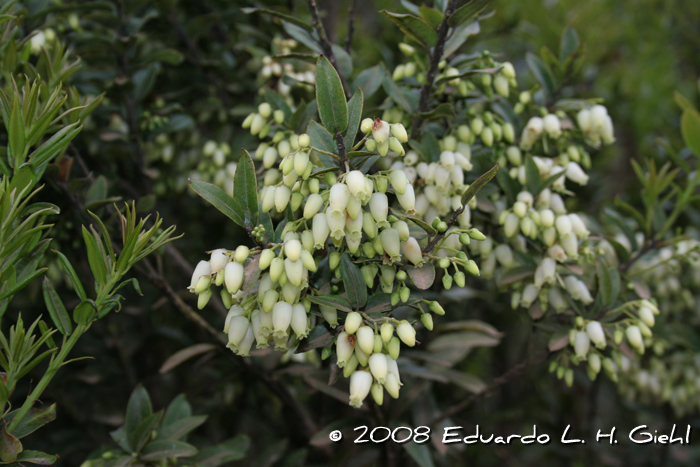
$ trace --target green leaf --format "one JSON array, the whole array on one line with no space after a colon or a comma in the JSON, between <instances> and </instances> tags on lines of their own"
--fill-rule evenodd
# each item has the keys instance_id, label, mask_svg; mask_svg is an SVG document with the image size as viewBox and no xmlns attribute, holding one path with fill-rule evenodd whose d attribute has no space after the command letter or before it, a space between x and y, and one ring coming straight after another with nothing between
<instances>
[{"instance_id":1,"label":"green leaf","mask_svg":"<svg viewBox=\"0 0 700 467\"><path fill-rule=\"evenodd\" d=\"M413 113L414 111L410 103L406 97L385 68L384 75L382 81L382 85L385 91L391 98L395 103L404 109L407 113Z\"/></svg>"},{"instance_id":2,"label":"green leaf","mask_svg":"<svg viewBox=\"0 0 700 467\"><path fill-rule=\"evenodd\" d=\"M179 65L184 59L184 55L179 51L175 49L171 48L164 48L162 49L156 50L149 53L143 59L139 65L148 65L155 62L163 62L175 66Z\"/></svg>"},{"instance_id":3,"label":"green leaf","mask_svg":"<svg viewBox=\"0 0 700 467\"><path fill-rule=\"evenodd\" d=\"M348 102L348 126L343 138L347 152L354 144L358 129L361 123L364 98L362 89L358 87L352 97Z\"/></svg>"},{"instance_id":4,"label":"green leaf","mask_svg":"<svg viewBox=\"0 0 700 467\"><path fill-rule=\"evenodd\" d=\"M85 299L73 310L73 320L78 324L86 324L93 319L97 311L95 308L95 304L93 300L89 299Z\"/></svg>"},{"instance_id":5,"label":"green leaf","mask_svg":"<svg viewBox=\"0 0 700 467\"><path fill-rule=\"evenodd\" d=\"M562 63L579 47L580 41L577 33L575 29L571 26L567 26L563 32L560 44L560 55L559 59Z\"/></svg>"},{"instance_id":6,"label":"green leaf","mask_svg":"<svg viewBox=\"0 0 700 467\"><path fill-rule=\"evenodd\" d=\"M381 86L385 71L384 65L380 63L379 65L366 69L359 73L352 86L361 88L365 98L371 97L379 88Z\"/></svg>"},{"instance_id":7,"label":"green leaf","mask_svg":"<svg viewBox=\"0 0 700 467\"><path fill-rule=\"evenodd\" d=\"M18 465L24 462L29 463L40 465L50 465L54 464L58 457L57 455L51 455L43 452L31 450L27 450L21 452L17 458Z\"/></svg>"},{"instance_id":8,"label":"green leaf","mask_svg":"<svg viewBox=\"0 0 700 467\"><path fill-rule=\"evenodd\" d=\"M250 439L246 434L241 434L224 442L214 446L202 449L196 456L188 461L192 465L196 465L200 467L216 467L227 462L231 462L242 459L248 451L250 446Z\"/></svg>"},{"instance_id":9,"label":"green leaf","mask_svg":"<svg viewBox=\"0 0 700 467\"><path fill-rule=\"evenodd\" d=\"M31 408L25 416L13 430L12 435L19 439L20 439L32 433L42 426L55 420L56 418L56 403L44 408ZM18 409L7 414L2 418L9 424L11 424L19 409Z\"/></svg>"},{"instance_id":10,"label":"green leaf","mask_svg":"<svg viewBox=\"0 0 700 467\"><path fill-rule=\"evenodd\" d=\"M440 10L426 6L427 5L423 4L419 8L419 13L422 19L432 27L432 28L437 29L441 23L444 16Z\"/></svg>"},{"instance_id":11,"label":"green leaf","mask_svg":"<svg viewBox=\"0 0 700 467\"><path fill-rule=\"evenodd\" d=\"M402 14L390 12L386 10L380 10L385 15L401 29L405 34L421 43L425 44L430 47L434 47L437 43L438 39L437 33L434 28L430 26L427 22L420 18L411 14Z\"/></svg>"},{"instance_id":12,"label":"green leaf","mask_svg":"<svg viewBox=\"0 0 700 467\"><path fill-rule=\"evenodd\" d=\"M45 272L49 268L42 268L37 270L30 274L20 281L17 282L6 290L0 294L0 300L3 300L15 294L22 289L28 285L32 280Z\"/></svg>"},{"instance_id":13,"label":"green leaf","mask_svg":"<svg viewBox=\"0 0 700 467\"><path fill-rule=\"evenodd\" d=\"M39 167L46 163L65 149L70 141L82 130L82 126L79 121L64 127L55 134L48 140L42 144L29 155L29 160L35 167Z\"/></svg>"},{"instance_id":14,"label":"green leaf","mask_svg":"<svg viewBox=\"0 0 700 467\"><path fill-rule=\"evenodd\" d=\"M454 108L452 104L448 103L441 103L431 111L420 114L424 120L431 120L446 117L454 117L455 115Z\"/></svg>"},{"instance_id":15,"label":"green leaf","mask_svg":"<svg viewBox=\"0 0 700 467\"><path fill-rule=\"evenodd\" d=\"M64 305L48 278L49 277L45 277L42 286L44 300L53 323L60 332L65 335L70 335L72 331L72 323Z\"/></svg>"},{"instance_id":16,"label":"green leaf","mask_svg":"<svg viewBox=\"0 0 700 467\"><path fill-rule=\"evenodd\" d=\"M21 111L21 107L18 96L15 93L11 112L9 124L7 129L8 133L8 152L9 158L13 160L15 168L18 168L24 162L25 140L25 123Z\"/></svg>"},{"instance_id":17,"label":"green leaf","mask_svg":"<svg viewBox=\"0 0 700 467\"><path fill-rule=\"evenodd\" d=\"M178 394L171 402L166 410L162 423L162 426L166 426L175 422L183 418L190 417L192 414L192 409L184 394Z\"/></svg>"},{"instance_id":18,"label":"green leaf","mask_svg":"<svg viewBox=\"0 0 700 467\"><path fill-rule=\"evenodd\" d=\"M533 158L528 156L526 159L526 182L527 190L531 193L539 193L540 188L541 176L539 169Z\"/></svg>"},{"instance_id":19,"label":"green leaf","mask_svg":"<svg viewBox=\"0 0 700 467\"><path fill-rule=\"evenodd\" d=\"M348 124L348 108L341 80L337 72L325 56L321 55L318 60L316 71L316 99L320 118L325 128L332 134L345 131Z\"/></svg>"},{"instance_id":20,"label":"green leaf","mask_svg":"<svg viewBox=\"0 0 700 467\"><path fill-rule=\"evenodd\" d=\"M408 216L404 216L404 219L408 220L415 223L415 224L419 226L428 233L428 234L433 235L437 234L437 232L432 226L420 219L415 217Z\"/></svg>"},{"instance_id":21,"label":"green leaf","mask_svg":"<svg viewBox=\"0 0 700 467\"><path fill-rule=\"evenodd\" d=\"M24 197L28 194L34 186L38 177L32 165L25 165L17 171L11 180L9 187L7 188L7 192L10 193L15 189L17 194L25 190Z\"/></svg>"},{"instance_id":22,"label":"green leaf","mask_svg":"<svg viewBox=\"0 0 700 467\"><path fill-rule=\"evenodd\" d=\"M456 27L470 20L476 16L487 7L491 0L479 0L475 2L471 0L454 11L448 20L448 24L452 27Z\"/></svg>"},{"instance_id":23,"label":"green leaf","mask_svg":"<svg viewBox=\"0 0 700 467\"><path fill-rule=\"evenodd\" d=\"M693 109L687 109L682 113L681 124L681 132L686 145L695 155L700 156L700 113Z\"/></svg>"},{"instance_id":24,"label":"green leaf","mask_svg":"<svg viewBox=\"0 0 700 467\"><path fill-rule=\"evenodd\" d=\"M289 22L283 20L283 28L291 37L317 53L322 55L323 51L322 49L318 44L316 40L303 28Z\"/></svg>"},{"instance_id":25,"label":"green leaf","mask_svg":"<svg viewBox=\"0 0 700 467\"><path fill-rule=\"evenodd\" d=\"M255 166L249 153L245 149L241 149L241 154L234 178L234 197L242 209L246 229L250 231L258 225L258 208L257 185L255 170Z\"/></svg>"},{"instance_id":26,"label":"green leaf","mask_svg":"<svg viewBox=\"0 0 700 467\"><path fill-rule=\"evenodd\" d=\"M565 175L566 171L563 170L558 173L550 176L543 181L539 186L538 190L530 192L534 195L532 196L537 196L544 190L548 188L557 180L561 177Z\"/></svg>"},{"instance_id":27,"label":"green leaf","mask_svg":"<svg viewBox=\"0 0 700 467\"><path fill-rule=\"evenodd\" d=\"M99 285L103 285L107 283L107 270L102 255L99 250L95 239L83 225L82 227L82 231L88 254L88 259L91 269L96 281Z\"/></svg>"},{"instance_id":28,"label":"green leaf","mask_svg":"<svg viewBox=\"0 0 700 467\"><path fill-rule=\"evenodd\" d=\"M480 31L480 23L476 20L471 22L464 22L455 29L450 38L446 42L443 54L443 58L447 58L457 51L470 37L479 33Z\"/></svg>"},{"instance_id":29,"label":"green leaf","mask_svg":"<svg viewBox=\"0 0 700 467\"><path fill-rule=\"evenodd\" d=\"M273 110L282 110L285 116L285 120L290 118L292 115L291 109L285 100L281 96L271 89L266 87L264 90L265 98L268 103L270 103Z\"/></svg>"},{"instance_id":30,"label":"green leaf","mask_svg":"<svg viewBox=\"0 0 700 467\"><path fill-rule=\"evenodd\" d=\"M477 193L479 191L495 176L498 171L499 166L497 163L495 166L480 177L474 182L472 183L462 196L462 205L465 206Z\"/></svg>"},{"instance_id":31,"label":"green leaf","mask_svg":"<svg viewBox=\"0 0 700 467\"><path fill-rule=\"evenodd\" d=\"M133 453L136 446L131 442L137 437L136 431L143 421L152 415L152 408L150 399L148 393L140 383L132 393L128 402L125 420L125 437Z\"/></svg>"},{"instance_id":32,"label":"green leaf","mask_svg":"<svg viewBox=\"0 0 700 467\"><path fill-rule=\"evenodd\" d=\"M309 333L306 338L303 339L295 351L297 354L306 352L316 348L326 348L340 331L339 327L332 329L328 323L323 323L314 327Z\"/></svg>"},{"instance_id":33,"label":"green leaf","mask_svg":"<svg viewBox=\"0 0 700 467\"><path fill-rule=\"evenodd\" d=\"M334 143L333 137L323 126L312 120L310 120L306 132L310 137L312 146L330 153L334 154L338 153ZM324 167L329 168L338 167L339 163L338 160L326 154L315 152Z\"/></svg>"},{"instance_id":34,"label":"green leaf","mask_svg":"<svg viewBox=\"0 0 700 467\"><path fill-rule=\"evenodd\" d=\"M146 416L133 431L131 434L127 433L127 439L134 452L139 452L151 438L153 432L160 422L162 415L162 411Z\"/></svg>"},{"instance_id":35,"label":"green leaf","mask_svg":"<svg viewBox=\"0 0 700 467\"><path fill-rule=\"evenodd\" d=\"M612 284L609 270L603 261L599 261L596 263L598 282L599 292L602 296L602 301L605 306L612 304Z\"/></svg>"},{"instance_id":36,"label":"green leaf","mask_svg":"<svg viewBox=\"0 0 700 467\"><path fill-rule=\"evenodd\" d=\"M553 96L555 89L555 85L553 76L551 72L541 59L529 51L526 55L526 60L529 67L542 87L543 90L546 96Z\"/></svg>"},{"instance_id":37,"label":"green leaf","mask_svg":"<svg viewBox=\"0 0 700 467\"><path fill-rule=\"evenodd\" d=\"M220 188L210 183L198 180L189 179L189 184L195 192L232 220L241 227L245 227L244 215L241 207L237 201L229 196Z\"/></svg>"},{"instance_id":38,"label":"green leaf","mask_svg":"<svg viewBox=\"0 0 700 467\"><path fill-rule=\"evenodd\" d=\"M23 449L21 442L14 436L7 431L7 426L4 419L2 422L2 430L0 430L0 460L4 463L15 462Z\"/></svg>"},{"instance_id":39,"label":"green leaf","mask_svg":"<svg viewBox=\"0 0 700 467\"><path fill-rule=\"evenodd\" d=\"M187 443L181 441L167 440L155 440L146 445L140 457L144 461L170 458L189 457L193 456L198 453L197 448Z\"/></svg>"},{"instance_id":40,"label":"green leaf","mask_svg":"<svg viewBox=\"0 0 700 467\"><path fill-rule=\"evenodd\" d=\"M182 438L205 422L208 416L192 416L188 417L182 418L165 426L159 430L157 437L158 440L178 440Z\"/></svg>"},{"instance_id":41,"label":"green leaf","mask_svg":"<svg viewBox=\"0 0 700 467\"><path fill-rule=\"evenodd\" d=\"M314 303L321 305L329 306L334 308L345 312L349 312L353 311L349 301L345 298L341 296L328 294L324 294L320 295L307 295L307 298Z\"/></svg>"},{"instance_id":42,"label":"green leaf","mask_svg":"<svg viewBox=\"0 0 700 467\"><path fill-rule=\"evenodd\" d=\"M402 445L402 446L419 467L434 467L435 465L430 454L430 450L427 445L423 444L418 444L413 442L409 442Z\"/></svg>"},{"instance_id":43,"label":"green leaf","mask_svg":"<svg viewBox=\"0 0 700 467\"><path fill-rule=\"evenodd\" d=\"M364 279L360 270L351 260L347 253L343 253L341 259L340 265L342 278L349 303L355 309L359 309L364 306L367 301L367 288Z\"/></svg>"},{"instance_id":44,"label":"green leaf","mask_svg":"<svg viewBox=\"0 0 700 467\"><path fill-rule=\"evenodd\" d=\"M294 24L310 32L313 31L313 27L301 20L291 15L280 12L274 10L261 8L254 8L248 7L246 8L241 8L240 11L246 14L259 13L268 14L289 22Z\"/></svg>"},{"instance_id":45,"label":"green leaf","mask_svg":"<svg viewBox=\"0 0 700 467\"><path fill-rule=\"evenodd\" d=\"M156 79L161 69L161 65L158 63L154 63L149 66L134 73L133 78L134 88L133 92L135 101L139 102L149 95L155 85Z\"/></svg>"}]
</instances>

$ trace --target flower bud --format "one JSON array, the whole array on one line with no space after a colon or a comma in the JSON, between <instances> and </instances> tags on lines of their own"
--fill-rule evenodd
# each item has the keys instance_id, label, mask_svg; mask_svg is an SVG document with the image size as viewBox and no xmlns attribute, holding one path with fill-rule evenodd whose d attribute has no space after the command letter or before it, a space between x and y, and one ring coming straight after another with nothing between
<instances>
[{"instance_id":1,"label":"flower bud","mask_svg":"<svg viewBox=\"0 0 700 467\"><path fill-rule=\"evenodd\" d=\"M518 233L520 224L520 219L517 215L513 213L509 213L506 217L504 227L504 233L508 238L512 238Z\"/></svg>"},{"instance_id":2,"label":"flower bud","mask_svg":"<svg viewBox=\"0 0 700 467\"><path fill-rule=\"evenodd\" d=\"M238 306L234 305L230 307L230 308L225 319L224 329L224 333L228 333L230 325L232 319L237 316L241 316L245 314L245 310Z\"/></svg>"},{"instance_id":3,"label":"flower bud","mask_svg":"<svg viewBox=\"0 0 700 467\"><path fill-rule=\"evenodd\" d=\"M509 94L509 87L508 78L502 75L497 75L494 79L493 84L494 88L498 94L502 95L503 97L508 98Z\"/></svg>"},{"instance_id":4,"label":"flower bud","mask_svg":"<svg viewBox=\"0 0 700 467\"><path fill-rule=\"evenodd\" d=\"M373 351L374 347L374 333L371 327L362 325L356 332L357 341L357 345L366 355L371 355ZM346 328L347 330L347 323Z\"/></svg>"},{"instance_id":5,"label":"flower bud","mask_svg":"<svg viewBox=\"0 0 700 467\"><path fill-rule=\"evenodd\" d=\"M374 383L371 388L371 394L375 403L380 407L383 403L383 398L384 390L383 386L378 383Z\"/></svg>"},{"instance_id":6,"label":"flower bud","mask_svg":"<svg viewBox=\"0 0 700 467\"><path fill-rule=\"evenodd\" d=\"M345 322L345 331L349 334L355 334L360 327L362 323L362 316L357 312L351 312L347 314Z\"/></svg>"},{"instance_id":7,"label":"flower bud","mask_svg":"<svg viewBox=\"0 0 700 467\"><path fill-rule=\"evenodd\" d=\"M273 336L279 338L287 337L287 330L291 324L293 308L290 304L284 301L278 301L273 307L272 311L273 327L274 331Z\"/></svg>"},{"instance_id":8,"label":"flower bud","mask_svg":"<svg viewBox=\"0 0 700 467\"><path fill-rule=\"evenodd\" d=\"M334 308L329 306L323 305L319 305L320 310L323 317L325 321L329 323L329 324L333 329L338 325L337 310Z\"/></svg>"},{"instance_id":9,"label":"flower bud","mask_svg":"<svg viewBox=\"0 0 700 467\"><path fill-rule=\"evenodd\" d=\"M398 381L396 377L393 373L388 373L385 382L384 387L389 395L395 399L399 398L399 393L400 387Z\"/></svg>"},{"instance_id":10,"label":"flower bud","mask_svg":"<svg viewBox=\"0 0 700 467\"><path fill-rule=\"evenodd\" d=\"M590 321L586 326L586 331L590 339L596 347L601 349L605 348L606 344L606 338L601 324L597 321Z\"/></svg>"},{"instance_id":11,"label":"flower bud","mask_svg":"<svg viewBox=\"0 0 700 467\"><path fill-rule=\"evenodd\" d=\"M403 253L410 262L417 268L422 267L424 263L422 251L417 241L414 237L410 237L407 241L401 243L401 248Z\"/></svg>"},{"instance_id":12,"label":"flower bud","mask_svg":"<svg viewBox=\"0 0 700 467\"><path fill-rule=\"evenodd\" d=\"M401 342L399 339L399 337L393 336L387 344L387 350L391 358L395 360L398 359L400 352L400 346Z\"/></svg>"},{"instance_id":13,"label":"flower bud","mask_svg":"<svg viewBox=\"0 0 700 467\"><path fill-rule=\"evenodd\" d=\"M555 139L559 137L562 133L559 119L556 115L552 114L547 114L543 119L543 126L544 130L551 138Z\"/></svg>"},{"instance_id":14,"label":"flower bud","mask_svg":"<svg viewBox=\"0 0 700 467\"><path fill-rule=\"evenodd\" d=\"M303 280L304 267L302 262L298 260L293 262L289 257L284 260L284 265L285 275L287 279L292 285L297 287L301 286L302 278ZM289 300L286 301L293 301L293 299Z\"/></svg>"},{"instance_id":15,"label":"flower bud","mask_svg":"<svg viewBox=\"0 0 700 467\"><path fill-rule=\"evenodd\" d=\"M330 188L329 204L330 210L331 212L344 213L350 198L350 191L347 185L341 183L337 183Z\"/></svg>"},{"instance_id":16,"label":"flower bud","mask_svg":"<svg viewBox=\"0 0 700 467\"><path fill-rule=\"evenodd\" d=\"M232 318L229 325L228 332L228 342L227 347L236 350L236 349L244 338L250 326L249 320L245 316L239 315Z\"/></svg>"},{"instance_id":17,"label":"flower bud","mask_svg":"<svg viewBox=\"0 0 700 467\"><path fill-rule=\"evenodd\" d=\"M415 346L415 338L416 332L412 325L406 320L402 320L398 326L396 330L398 336L404 344L410 347Z\"/></svg>"},{"instance_id":18,"label":"flower bud","mask_svg":"<svg viewBox=\"0 0 700 467\"><path fill-rule=\"evenodd\" d=\"M648 307L643 305L638 312L640 320L648 327L653 327L655 323L654 312Z\"/></svg>"},{"instance_id":19,"label":"flower bud","mask_svg":"<svg viewBox=\"0 0 700 467\"><path fill-rule=\"evenodd\" d=\"M379 384L384 384L386 380L388 374L387 363L387 359L385 354L379 353L375 353L369 357L368 361L370 370L372 374Z\"/></svg>"},{"instance_id":20,"label":"flower bud","mask_svg":"<svg viewBox=\"0 0 700 467\"><path fill-rule=\"evenodd\" d=\"M373 381L372 375L366 371L360 370L353 373L350 378L350 405L355 408L360 408L364 400L370 392Z\"/></svg>"},{"instance_id":21,"label":"flower bud","mask_svg":"<svg viewBox=\"0 0 700 467\"><path fill-rule=\"evenodd\" d=\"M402 194L397 194L397 198L401 206L407 214L411 215L415 213L415 205L416 199L413 186L407 183L405 192Z\"/></svg>"},{"instance_id":22,"label":"flower bud","mask_svg":"<svg viewBox=\"0 0 700 467\"><path fill-rule=\"evenodd\" d=\"M349 191L352 195L359 199L364 199L367 194L365 190L365 176L361 171L357 170L353 170L347 174L346 179L346 184ZM333 188L339 185L335 184Z\"/></svg>"},{"instance_id":23,"label":"flower bud","mask_svg":"<svg viewBox=\"0 0 700 467\"><path fill-rule=\"evenodd\" d=\"M404 127L401 123L396 123L391 125L390 124L391 129L391 133L396 139L402 143L408 143L408 136L406 131Z\"/></svg>"},{"instance_id":24,"label":"flower bud","mask_svg":"<svg viewBox=\"0 0 700 467\"><path fill-rule=\"evenodd\" d=\"M585 360L590 348L590 340L588 334L585 332L578 331L575 336L574 346L576 357Z\"/></svg>"},{"instance_id":25,"label":"flower bud","mask_svg":"<svg viewBox=\"0 0 700 467\"><path fill-rule=\"evenodd\" d=\"M628 342L632 348L639 351L640 349L643 350L644 346L642 338L642 334L639 327L634 325L628 327L625 332Z\"/></svg>"},{"instance_id":26,"label":"flower bud","mask_svg":"<svg viewBox=\"0 0 700 467\"><path fill-rule=\"evenodd\" d=\"M361 133L366 134L372 131L373 121L371 118L366 118L362 120L360 127Z\"/></svg>"},{"instance_id":27,"label":"flower bud","mask_svg":"<svg viewBox=\"0 0 700 467\"><path fill-rule=\"evenodd\" d=\"M400 240L398 230L391 228L382 231L380 235L381 244L385 254L389 255L391 262L395 262L400 261L401 254L400 251Z\"/></svg>"},{"instance_id":28,"label":"flower bud","mask_svg":"<svg viewBox=\"0 0 700 467\"><path fill-rule=\"evenodd\" d=\"M209 263L210 265L210 273L216 273L223 269L229 261L230 257L226 254L227 250L223 249L219 249L212 251Z\"/></svg>"},{"instance_id":29,"label":"flower bud","mask_svg":"<svg viewBox=\"0 0 700 467\"><path fill-rule=\"evenodd\" d=\"M188 289L193 293L201 277L210 275L212 273L210 261L200 261L195 268L191 279L191 283Z\"/></svg>"},{"instance_id":30,"label":"flower bud","mask_svg":"<svg viewBox=\"0 0 700 467\"><path fill-rule=\"evenodd\" d=\"M313 216L312 229L313 236L314 242L314 247L317 249L324 249L330 230L328 224L326 215L322 213L318 213Z\"/></svg>"},{"instance_id":31,"label":"flower bud","mask_svg":"<svg viewBox=\"0 0 700 467\"><path fill-rule=\"evenodd\" d=\"M421 321L425 327L428 331L432 331L433 329L433 320L432 315L428 314L429 313L425 313L421 315Z\"/></svg>"},{"instance_id":32,"label":"flower bud","mask_svg":"<svg viewBox=\"0 0 700 467\"><path fill-rule=\"evenodd\" d=\"M582 186L587 184L589 177L583 170L576 162L571 161L567 164L566 169L566 177L572 181Z\"/></svg>"},{"instance_id":33,"label":"flower bud","mask_svg":"<svg viewBox=\"0 0 700 467\"><path fill-rule=\"evenodd\" d=\"M260 253L259 266L260 270L266 270L270 265L272 260L274 259L275 255L274 251L270 249L265 249Z\"/></svg>"},{"instance_id":34,"label":"flower bud","mask_svg":"<svg viewBox=\"0 0 700 467\"><path fill-rule=\"evenodd\" d=\"M241 287L243 283L244 277L244 269L241 263L235 262L229 262L225 267L224 271L225 281L226 288L230 294L234 294L238 292Z\"/></svg>"},{"instance_id":35,"label":"flower bud","mask_svg":"<svg viewBox=\"0 0 700 467\"><path fill-rule=\"evenodd\" d=\"M297 338L302 339L308 335L307 316L306 310L302 304L296 304L292 306L292 313L290 325Z\"/></svg>"},{"instance_id":36,"label":"flower bud","mask_svg":"<svg viewBox=\"0 0 700 467\"><path fill-rule=\"evenodd\" d=\"M293 238L288 240L284 244L284 250L285 256L289 259L294 262L300 259L301 252L302 248L301 243L298 239Z\"/></svg>"},{"instance_id":37,"label":"flower bud","mask_svg":"<svg viewBox=\"0 0 700 467\"><path fill-rule=\"evenodd\" d=\"M310 137L309 135L304 133L298 136L298 144L300 148L307 148L310 146L311 142Z\"/></svg>"},{"instance_id":38,"label":"flower bud","mask_svg":"<svg viewBox=\"0 0 700 467\"><path fill-rule=\"evenodd\" d=\"M491 127L484 127L480 135L482 140L482 141L486 147L490 147L493 145L494 139L494 135L493 131Z\"/></svg>"},{"instance_id":39,"label":"flower bud","mask_svg":"<svg viewBox=\"0 0 700 467\"><path fill-rule=\"evenodd\" d=\"M386 141L389 136L390 131L390 127L388 123L380 119L376 119L373 123L372 130L373 138L377 144L381 144Z\"/></svg>"}]
</instances>

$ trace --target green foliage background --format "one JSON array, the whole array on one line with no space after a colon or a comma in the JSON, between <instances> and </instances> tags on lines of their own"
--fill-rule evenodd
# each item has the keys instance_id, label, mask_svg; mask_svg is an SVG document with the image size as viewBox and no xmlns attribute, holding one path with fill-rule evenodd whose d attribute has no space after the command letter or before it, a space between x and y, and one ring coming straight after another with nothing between
<instances>
[{"instance_id":1,"label":"green foliage background","mask_svg":"<svg viewBox=\"0 0 700 467\"><path fill-rule=\"evenodd\" d=\"M373 465L378 456L393 465L404 451L400 446L352 445L349 437L340 445L329 444L323 431L309 443L309 426L278 392L278 384L287 387L303 406L309 407L316 429L343 420L349 427L374 422L305 382L298 364L280 365L276 355L242 362L221 345L161 374L162 364L179 349L214 340L207 330L195 325L173 304L175 295L195 306L186 290L193 264L212 246L230 247L249 241L242 231L186 189L184 182L201 157L201 148L207 139L228 143L236 155L240 146L255 150L251 136L239 127L244 117L255 108L261 80L255 76L273 38L284 34L279 22L266 15L242 15L240 7L292 8L300 18L309 19L303 2L192 1L26 1L25 33L50 26L82 61L82 67L70 82L84 94L107 94L73 145L69 197L53 182L41 195L62 207L53 240L72 258L80 275L90 277L79 233L85 206L109 218L108 206L116 198L135 199L142 214L157 210L168 225L176 224L185 237L162 250L150 267L138 269L143 298L128 290L123 310L97 323L74 350L75 356L90 355L95 359L73 363L58 374L42 399L58 404L58 419L31 437L36 449L60 454L59 465L80 465L89 453L102 445L116 447L108 433L121 425L129 396L140 382L147 388L156 409L165 408L178 394L185 393L196 413L210 416L189 438L194 445L208 445L245 433L252 443L244 459L230 465ZM679 127L680 109L672 99L676 89L697 104L700 69L700 2L648 0L638 1L498 0L492 17L481 22L482 34L467 49L500 52L514 63L521 79L531 79L523 55L546 46L556 51L564 27L573 26L586 46L585 66L575 92L586 97L602 95L615 123L618 142L596 158L584 209L594 213L618 194L634 197L629 160L648 156L664 162L667 157L657 137L678 149L683 148ZM658 425L698 423L697 415L678 419L667 407L643 405L620 397L610 381L589 382L582 373L572 390L548 375L544 364L520 373L518 377L455 418L456 424L504 433L528 432L533 424L556 437L567 424L590 437L617 424L619 431L641 424ZM684 449L631 445L609 447L595 443L573 447L553 443L547 446L473 447L447 457L443 464L520 465L693 465L700 457L697 446ZM456 302L447 315L488 321L507 336L501 346L477 349L456 368L490 381L520 363L533 329L531 319L512 311L495 290L471 290L467 308ZM384 60L389 69L399 61L397 45L403 36L379 10L403 11L398 1L357 0L353 55L356 71ZM426 390L405 394L384 423L397 423L403 419L429 420L432 405L460 401L470 394L454 384L424 383ZM347 29L347 1L318 1L333 41L343 44ZM37 282L13 306L30 314L41 309L41 289ZM202 317L218 330L223 322L223 308L203 310ZM48 266L62 296L71 295L54 259ZM163 134L176 153L171 163L162 161ZM163 125L149 126L155 116L167 118ZM71 13L79 18L79 28L70 26Z\"/></svg>"}]
</instances>

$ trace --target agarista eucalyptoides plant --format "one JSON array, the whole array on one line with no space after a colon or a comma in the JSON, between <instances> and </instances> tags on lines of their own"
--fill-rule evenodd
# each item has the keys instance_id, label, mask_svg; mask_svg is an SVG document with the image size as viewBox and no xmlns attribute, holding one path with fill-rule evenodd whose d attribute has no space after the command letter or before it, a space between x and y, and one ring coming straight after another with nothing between
<instances>
[{"instance_id":1,"label":"agarista eucalyptoides plant","mask_svg":"<svg viewBox=\"0 0 700 467\"><path fill-rule=\"evenodd\" d=\"M261 141L252 156L243 148L232 179L222 187L192 179L192 188L249 233L256 247L217 248L195 267L189 290L197 295L200 310L209 302L215 285L229 311L223 326L231 351L247 357L253 347L291 353L321 350L322 359L332 358L349 382L351 407L360 407L369 395L381 406L385 392L398 399L402 383L397 362L402 346L418 346L417 330L432 331L435 319L448 320L440 300L425 299L422 291L464 287L468 275L504 283L514 308L525 308L533 315L594 306L590 286L596 263L605 265L614 247L605 240L593 239L582 217L566 208L567 184L587 185L592 152L614 141L613 123L600 100L553 101L550 89L520 89L512 63L496 61L489 52L465 56L436 47L422 50L411 41L399 45L406 61L389 73L381 64L372 69L384 74L382 85L389 94L380 111L365 109L363 88L350 89L326 55L318 57L313 78L317 109L304 124L305 103L296 101L280 79L275 93L271 58L265 61L261 75L272 83L262 93L264 100L241 126ZM575 316L568 333L552 349L559 352L549 368L569 385L573 384L573 367L585 361L591 380L602 371L616 381L622 356L616 349L624 343L641 354L659 310L652 301L638 297L624 302L613 321ZM451 30L477 26L478 22L449 22ZM617 270L603 266L607 274L620 284ZM540 58L530 56L531 66L540 67ZM476 195L488 183L488 195ZM401 20L384 11L397 25ZM400 308L403 319L393 316Z\"/></svg>"}]
</instances>

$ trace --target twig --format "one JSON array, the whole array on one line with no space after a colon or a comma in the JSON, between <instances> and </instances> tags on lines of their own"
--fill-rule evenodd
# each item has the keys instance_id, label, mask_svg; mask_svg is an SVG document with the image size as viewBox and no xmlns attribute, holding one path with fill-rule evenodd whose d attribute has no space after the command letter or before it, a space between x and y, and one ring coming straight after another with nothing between
<instances>
[{"instance_id":1,"label":"twig","mask_svg":"<svg viewBox=\"0 0 700 467\"><path fill-rule=\"evenodd\" d=\"M478 400L488 395L501 386L509 382L510 380L519 375L530 367L544 362L549 355L549 350L543 350L531 358L529 357L519 364L512 368L502 375L494 379L483 391L474 394L468 398L454 405L437 417L432 420L427 426L432 427L446 419L453 416L462 411Z\"/></svg>"},{"instance_id":2,"label":"twig","mask_svg":"<svg viewBox=\"0 0 700 467\"><path fill-rule=\"evenodd\" d=\"M449 28L448 21L455 9L457 0L450 0L445 11L444 17L437 30L438 39L431 56L429 69L424 83L421 89L419 104L411 125L411 133L418 132L423 123L423 119L420 115L426 111L436 75L437 75L439 64L442 58Z\"/></svg>"},{"instance_id":3,"label":"twig","mask_svg":"<svg viewBox=\"0 0 700 467\"><path fill-rule=\"evenodd\" d=\"M351 96L349 91L349 87L343 75L340 70L334 52L333 54L332 46L328 39L323 25L319 18L319 12L315 0L308 0L309 9L312 17L312 23L319 37L319 43L323 50L325 55L334 67L340 78L346 98L349 99Z\"/></svg>"},{"instance_id":4,"label":"twig","mask_svg":"<svg viewBox=\"0 0 700 467\"><path fill-rule=\"evenodd\" d=\"M437 244L445 235L448 231L450 227L456 223L458 218L463 212L467 204L460 207L453 212L453 214L447 223L448 229L444 232L440 232L435 235L422 250L422 253L428 253L434 249Z\"/></svg>"},{"instance_id":5,"label":"twig","mask_svg":"<svg viewBox=\"0 0 700 467\"><path fill-rule=\"evenodd\" d=\"M337 131L335 137L336 135L337 144L339 152L340 165L342 169L344 166L346 173L350 170L348 162L346 158L346 150L343 137L340 131Z\"/></svg>"},{"instance_id":6,"label":"twig","mask_svg":"<svg viewBox=\"0 0 700 467\"><path fill-rule=\"evenodd\" d=\"M356 0L352 0L348 11L349 20L348 18L348 30L346 38L345 50L350 54L352 46L352 41L354 30L354 18L355 20L354 14L355 12Z\"/></svg>"},{"instance_id":7,"label":"twig","mask_svg":"<svg viewBox=\"0 0 700 467\"><path fill-rule=\"evenodd\" d=\"M625 263L620 266L620 272L624 273L628 271L634 263L647 253L657 247L660 240L654 239L648 243L632 257Z\"/></svg>"}]
</instances>

